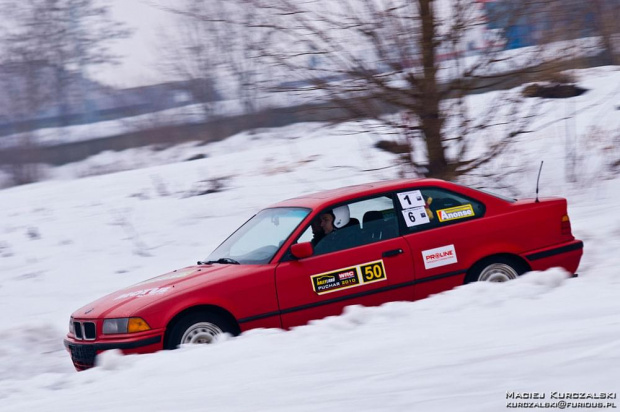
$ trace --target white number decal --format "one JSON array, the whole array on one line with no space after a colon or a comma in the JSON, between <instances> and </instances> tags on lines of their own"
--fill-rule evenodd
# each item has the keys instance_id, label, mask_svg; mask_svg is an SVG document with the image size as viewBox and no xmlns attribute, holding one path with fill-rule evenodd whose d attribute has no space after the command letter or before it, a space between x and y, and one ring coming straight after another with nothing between
<instances>
[{"instance_id":1,"label":"white number decal","mask_svg":"<svg viewBox=\"0 0 620 412\"><path fill-rule=\"evenodd\" d=\"M406 223L408 227L411 227L431 222L424 207L416 207L401 211L403 216Z\"/></svg>"},{"instance_id":2,"label":"white number decal","mask_svg":"<svg viewBox=\"0 0 620 412\"><path fill-rule=\"evenodd\" d=\"M418 190L411 191L400 193L398 193L398 196L402 209L408 209L423 206L425 206L425 201L419 189Z\"/></svg>"}]
</instances>

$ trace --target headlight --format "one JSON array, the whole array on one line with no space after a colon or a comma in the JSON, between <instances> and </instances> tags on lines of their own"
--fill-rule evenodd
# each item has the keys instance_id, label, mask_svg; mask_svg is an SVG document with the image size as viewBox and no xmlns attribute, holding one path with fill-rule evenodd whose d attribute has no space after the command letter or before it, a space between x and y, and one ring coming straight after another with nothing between
<instances>
[{"instance_id":1,"label":"headlight","mask_svg":"<svg viewBox=\"0 0 620 412\"><path fill-rule=\"evenodd\" d=\"M103 334L112 334L127 333L128 318L121 318L119 319L105 319L103 325Z\"/></svg>"},{"instance_id":2,"label":"headlight","mask_svg":"<svg viewBox=\"0 0 620 412\"><path fill-rule=\"evenodd\" d=\"M74 320L71 316L70 318L69 327L69 333L75 336L75 331Z\"/></svg>"},{"instance_id":3,"label":"headlight","mask_svg":"<svg viewBox=\"0 0 620 412\"><path fill-rule=\"evenodd\" d=\"M103 325L103 334L116 334L133 333L143 331L150 330L150 326L141 318L134 317L130 318L105 319Z\"/></svg>"}]
</instances>

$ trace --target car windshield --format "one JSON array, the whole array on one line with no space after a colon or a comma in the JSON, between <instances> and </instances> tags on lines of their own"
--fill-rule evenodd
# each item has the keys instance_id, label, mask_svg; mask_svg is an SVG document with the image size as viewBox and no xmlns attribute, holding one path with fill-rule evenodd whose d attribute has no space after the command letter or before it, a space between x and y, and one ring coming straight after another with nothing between
<instances>
[{"instance_id":1,"label":"car windshield","mask_svg":"<svg viewBox=\"0 0 620 412\"><path fill-rule=\"evenodd\" d=\"M251 264L264 264L269 262L283 243L310 212L310 209L300 208L269 208L261 211L239 228L208 257L207 262Z\"/></svg>"}]
</instances>

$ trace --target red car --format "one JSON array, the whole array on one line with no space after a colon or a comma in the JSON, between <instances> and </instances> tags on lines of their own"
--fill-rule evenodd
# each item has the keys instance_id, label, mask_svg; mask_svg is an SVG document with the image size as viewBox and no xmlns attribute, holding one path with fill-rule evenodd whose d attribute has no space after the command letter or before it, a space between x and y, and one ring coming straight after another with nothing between
<instances>
[{"instance_id":1,"label":"red car","mask_svg":"<svg viewBox=\"0 0 620 412\"><path fill-rule=\"evenodd\" d=\"M253 328L288 328L342 312L344 306L355 304L372 306L391 301L412 301L474 281L504 282L530 270L544 270L558 265L574 275L582 255L583 243L572 236L566 200L561 198L514 200L436 179L390 181L342 188L283 201L259 212L222 243L204 262L157 277L109 295L74 312L65 344L77 370L93 367L97 353L111 349L120 349L126 353L147 353L191 343L209 343L219 333L236 335Z\"/></svg>"}]
</instances>

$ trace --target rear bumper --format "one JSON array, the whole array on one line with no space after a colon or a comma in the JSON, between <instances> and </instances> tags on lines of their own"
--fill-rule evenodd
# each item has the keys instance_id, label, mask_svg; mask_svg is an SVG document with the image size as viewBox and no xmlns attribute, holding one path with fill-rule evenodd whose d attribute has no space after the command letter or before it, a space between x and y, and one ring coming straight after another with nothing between
<instances>
[{"instance_id":1,"label":"rear bumper","mask_svg":"<svg viewBox=\"0 0 620 412\"><path fill-rule=\"evenodd\" d=\"M554 267L561 267L573 274L575 274L579 265L583 252L583 242L579 240L575 240L570 242L526 253L523 256L528 262L533 270L545 270Z\"/></svg>"},{"instance_id":2,"label":"rear bumper","mask_svg":"<svg viewBox=\"0 0 620 412\"><path fill-rule=\"evenodd\" d=\"M124 354L131 354L150 353L163 349L163 339L162 334L158 334L153 336L136 338L119 341L110 341L88 342L76 340L69 336L64 339L64 343L65 347L70 354L75 368L79 371L91 368L95 365L96 355L107 350L117 349L121 350Z\"/></svg>"}]
</instances>

